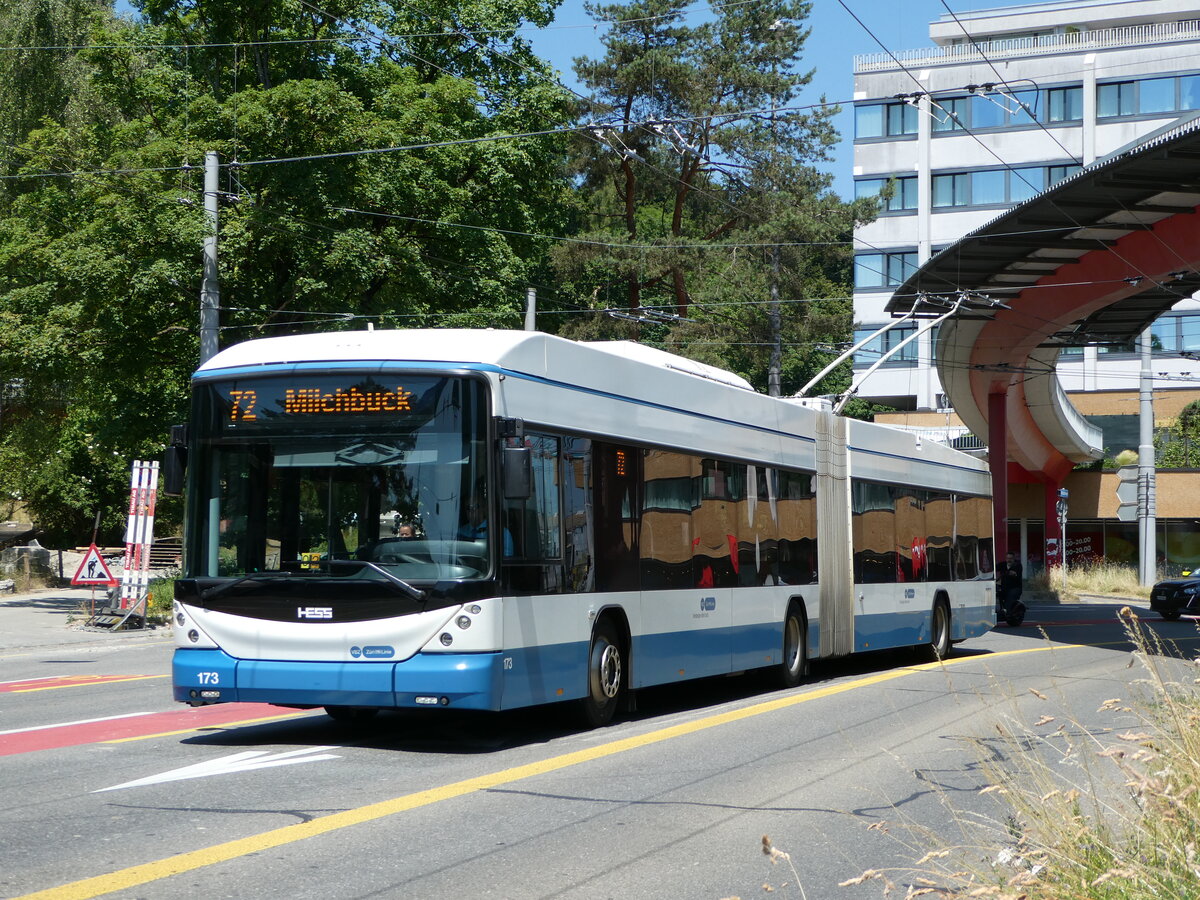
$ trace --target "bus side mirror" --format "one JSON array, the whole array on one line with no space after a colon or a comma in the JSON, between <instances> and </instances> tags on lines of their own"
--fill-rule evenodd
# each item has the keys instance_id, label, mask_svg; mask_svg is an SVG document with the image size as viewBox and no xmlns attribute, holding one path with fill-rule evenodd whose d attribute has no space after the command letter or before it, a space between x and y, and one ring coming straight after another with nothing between
<instances>
[{"instance_id":1,"label":"bus side mirror","mask_svg":"<svg viewBox=\"0 0 1200 900\"><path fill-rule=\"evenodd\" d=\"M163 485L163 494L171 496L181 496L184 490L187 462L187 425L181 425L171 426L168 446L165 452L162 465Z\"/></svg>"},{"instance_id":2,"label":"bus side mirror","mask_svg":"<svg viewBox=\"0 0 1200 900\"><path fill-rule=\"evenodd\" d=\"M516 500L528 500L532 495L532 474L531 451L525 447L504 447L502 451L502 465L503 495L505 499Z\"/></svg>"}]
</instances>

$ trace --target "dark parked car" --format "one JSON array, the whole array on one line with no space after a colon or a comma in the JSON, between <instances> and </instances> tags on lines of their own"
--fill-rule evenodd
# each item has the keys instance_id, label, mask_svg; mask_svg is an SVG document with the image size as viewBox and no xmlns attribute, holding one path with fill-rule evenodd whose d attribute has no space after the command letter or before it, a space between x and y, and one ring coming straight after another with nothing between
<instances>
[{"instance_id":1,"label":"dark parked car","mask_svg":"<svg viewBox=\"0 0 1200 900\"><path fill-rule=\"evenodd\" d=\"M1164 619L1173 621L1179 619L1182 613L1200 615L1200 574L1186 573L1179 578L1160 582L1154 585L1151 594L1151 609L1161 615Z\"/></svg>"}]
</instances>

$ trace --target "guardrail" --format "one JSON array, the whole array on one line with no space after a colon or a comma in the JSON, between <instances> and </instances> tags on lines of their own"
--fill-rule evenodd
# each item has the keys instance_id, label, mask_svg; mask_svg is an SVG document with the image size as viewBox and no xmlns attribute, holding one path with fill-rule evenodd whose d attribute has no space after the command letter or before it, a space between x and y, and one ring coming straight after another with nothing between
<instances>
[{"instance_id":1,"label":"guardrail","mask_svg":"<svg viewBox=\"0 0 1200 900\"><path fill-rule=\"evenodd\" d=\"M985 441L973 433L964 426L910 426L885 423L879 423L898 430L917 435L923 440L944 444L963 451L972 451L985 450L987 446Z\"/></svg>"},{"instance_id":2,"label":"guardrail","mask_svg":"<svg viewBox=\"0 0 1200 900\"><path fill-rule=\"evenodd\" d=\"M896 51L894 55L885 53L862 54L854 56L854 73L861 73L899 69L903 66L948 64L1000 59L1022 56L1110 49L1175 42L1200 40L1200 20L1187 20L1067 33L1059 33L1030 37L988 41Z\"/></svg>"}]
</instances>

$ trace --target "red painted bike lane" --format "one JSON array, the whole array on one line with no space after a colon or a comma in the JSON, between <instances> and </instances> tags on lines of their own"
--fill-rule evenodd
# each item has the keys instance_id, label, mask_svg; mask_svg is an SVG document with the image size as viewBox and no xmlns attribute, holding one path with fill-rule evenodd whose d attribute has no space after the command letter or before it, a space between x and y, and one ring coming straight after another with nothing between
<instances>
[{"instance_id":1,"label":"red painted bike lane","mask_svg":"<svg viewBox=\"0 0 1200 900\"><path fill-rule=\"evenodd\" d=\"M94 720L36 727L0 733L0 756L56 749L95 743L126 741L182 733L215 727L255 724L304 716L314 712L309 710L286 710L268 704L252 703L233 703L202 707L177 709L164 712L145 712Z\"/></svg>"}]
</instances>

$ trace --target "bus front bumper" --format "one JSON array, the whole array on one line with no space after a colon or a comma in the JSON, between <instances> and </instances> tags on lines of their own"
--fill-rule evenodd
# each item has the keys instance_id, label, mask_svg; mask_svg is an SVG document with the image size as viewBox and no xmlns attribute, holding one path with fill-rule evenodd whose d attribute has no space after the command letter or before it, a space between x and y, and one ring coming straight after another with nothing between
<instances>
[{"instance_id":1,"label":"bus front bumper","mask_svg":"<svg viewBox=\"0 0 1200 900\"><path fill-rule=\"evenodd\" d=\"M420 653L402 662L325 662L238 660L217 649L180 649L175 650L172 667L174 700L195 705L230 702L258 702L297 707L341 706L396 708L445 707L463 709L500 710L502 697L503 666L501 653L435 654Z\"/></svg>"}]
</instances>

